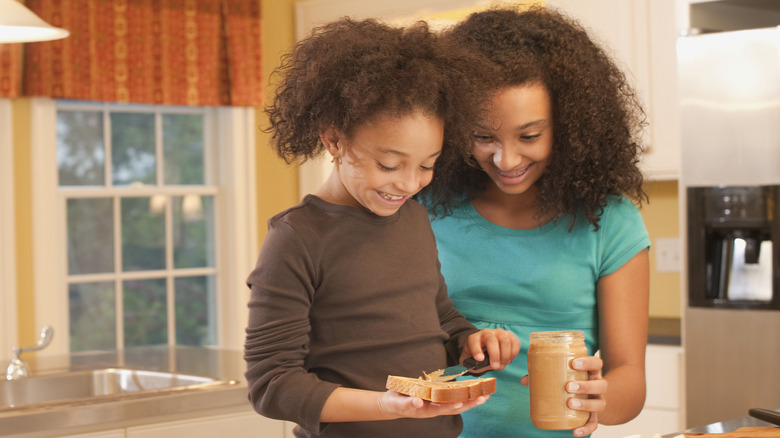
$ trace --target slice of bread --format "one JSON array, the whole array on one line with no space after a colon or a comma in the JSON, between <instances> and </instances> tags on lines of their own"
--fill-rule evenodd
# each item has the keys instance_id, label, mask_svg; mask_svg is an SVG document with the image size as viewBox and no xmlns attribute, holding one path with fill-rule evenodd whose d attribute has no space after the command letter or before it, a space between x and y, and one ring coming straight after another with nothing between
<instances>
[{"instance_id":1,"label":"slice of bread","mask_svg":"<svg viewBox=\"0 0 780 438\"><path fill-rule=\"evenodd\" d=\"M438 403L448 403L465 402L476 398L483 395L488 395L494 393L496 389L496 385L495 378L479 378L457 381L451 381L447 382L427 380L422 378L414 378L389 375L386 384L386 388L403 394Z\"/></svg>"}]
</instances>

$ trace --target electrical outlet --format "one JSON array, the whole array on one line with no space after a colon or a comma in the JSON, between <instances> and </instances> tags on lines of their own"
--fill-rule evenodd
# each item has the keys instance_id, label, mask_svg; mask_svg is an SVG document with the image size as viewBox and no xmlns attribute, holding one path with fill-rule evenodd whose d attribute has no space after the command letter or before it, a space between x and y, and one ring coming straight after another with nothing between
<instances>
[{"instance_id":1,"label":"electrical outlet","mask_svg":"<svg viewBox=\"0 0 780 438\"><path fill-rule=\"evenodd\" d=\"M656 238L655 243L650 251L654 251L656 256L656 272L681 272L681 267L679 242L679 238Z\"/></svg>"}]
</instances>

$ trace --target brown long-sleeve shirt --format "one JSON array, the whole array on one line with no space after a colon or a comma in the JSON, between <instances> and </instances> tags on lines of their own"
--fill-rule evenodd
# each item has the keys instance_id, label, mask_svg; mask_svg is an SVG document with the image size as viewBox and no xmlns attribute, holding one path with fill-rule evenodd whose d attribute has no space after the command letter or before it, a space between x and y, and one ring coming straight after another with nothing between
<instances>
[{"instance_id":1,"label":"brown long-sleeve shirt","mask_svg":"<svg viewBox=\"0 0 780 438\"><path fill-rule=\"evenodd\" d=\"M443 416L438 418L325 424L319 421L323 405L337 386L382 391L388 374L414 377L455 363L466 337L477 330L455 309L447 294L444 280L440 273L434 237L425 211L417 202L407 201L395 215L382 217L355 208L330 204L310 194L298 205L269 219L269 231L263 243L257 265L247 280L251 293L245 353L250 402L261 415L297 423L296 437L457 437L462 427L460 416Z\"/></svg>"}]
</instances>

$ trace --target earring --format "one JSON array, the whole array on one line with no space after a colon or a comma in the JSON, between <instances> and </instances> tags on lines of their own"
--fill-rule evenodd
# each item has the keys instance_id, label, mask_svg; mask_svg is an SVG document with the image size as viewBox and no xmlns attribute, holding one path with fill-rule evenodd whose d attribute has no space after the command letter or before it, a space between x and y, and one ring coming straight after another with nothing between
<instances>
[{"instance_id":1,"label":"earring","mask_svg":"<svg viewBox=\"0 0 780 438\"><path fill-rule=\"evenodd\" d=\"M335 143L337 144L331 146L331 150L336 152L332 154L332 157L331 162L336 164L337 165L341 165L341 158L337 155L342 149L341 145L340 144L340 140Z\"/></svg>"}]
</instances>

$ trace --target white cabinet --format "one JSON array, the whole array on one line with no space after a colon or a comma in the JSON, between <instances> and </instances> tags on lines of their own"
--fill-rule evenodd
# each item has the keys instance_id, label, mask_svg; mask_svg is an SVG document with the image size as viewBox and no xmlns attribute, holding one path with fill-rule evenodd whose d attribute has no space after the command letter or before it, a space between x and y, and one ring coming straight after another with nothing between
<instances>
[{"instance_id":1,"label":"white cabinet","mask_svg":"<svg viewBox=\"0 0 780 438\"><path fill-rule=\"evenodd\" d=\"M635 419L623 425L611 426L600 425L592 437L597 438L620 438L635 435L640 435L644 438L651 438L656 433L663 435L683 430L682 393L683 386L681 381L683 374L682 347L678 346L655 345L651 344L647 346L646 363L646 371L647 393L644 409Z\"/></svg>"},{"instance_id":2,"label":"white cabinet","mask_svg":"<svg viewBox=\"0 0 780 438\"><path fill-rule=\"evenodd\" d=\"M289 422L285 422L285 433L284 438L292 438L294 437L293 432L293 430L297 424Z\"/></svg>"},{"instance_id":3,"label":"white cabinet","mask_svg":"<svg viewBox=\"0 0 780 438\"><path fill-rule=\"evenodd\" d=\"M642 162L649 179L678 179L680 167L680 149L676 60L676 40L678 33L678 3L674 0L547 0L546 4L567 14L580 21L603 47L607 48L624 68L640 96L647 114L649 124L644 141L646 150Z\"/></svg>"},{"instance_id":4,"label":"white cabinet","mask_svg":"<svg viewBox=\"0 0 780 438\"><path fill-rule=\"evenodd\" d=\"M221 436L235 438L284 438L283 422L269 419L252 412L239 413L153 424L126 428L126 438L209 438Z\"/></svg>"}]
</instances>

